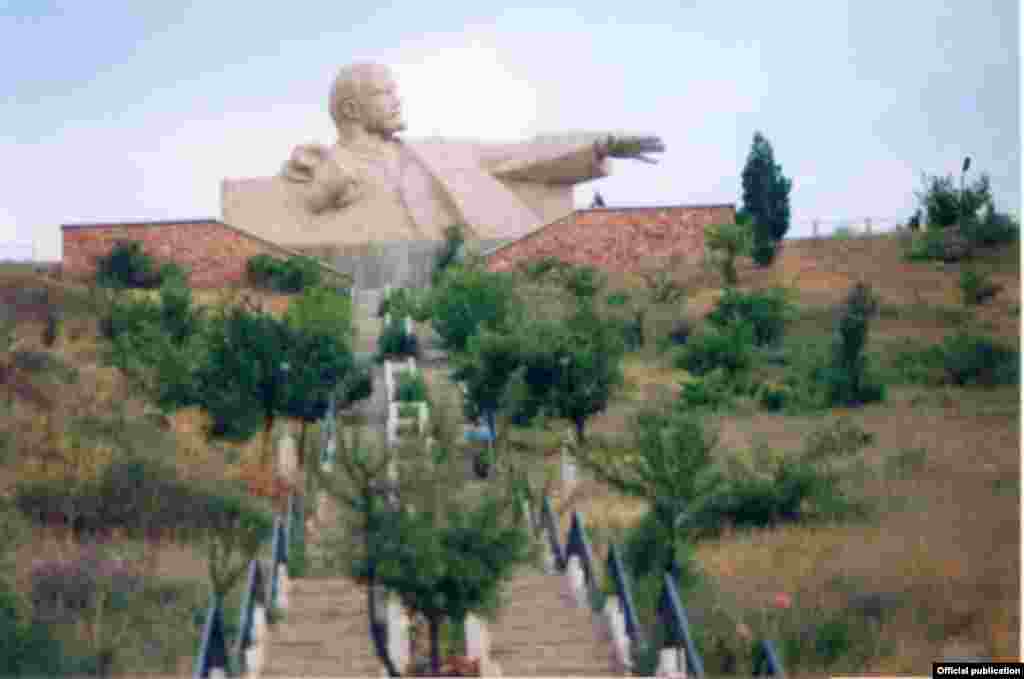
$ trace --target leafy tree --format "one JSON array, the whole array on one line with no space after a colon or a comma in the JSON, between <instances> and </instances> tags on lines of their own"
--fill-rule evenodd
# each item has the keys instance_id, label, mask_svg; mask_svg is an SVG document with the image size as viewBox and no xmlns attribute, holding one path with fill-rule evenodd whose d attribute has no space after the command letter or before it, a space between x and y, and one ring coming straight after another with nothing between
<instances>
[{"instance_id":1,"label":"leafy tree","mask_svg":"<svg viewBox=\"0 0 1024 679\"><path fill-rule=\"evenodd\" d=\"M315 287L320 284L322 276L320 267L314 258L294 255L286 260L263 254L250 257L247 263L247 277L254 286L283 293L295 293L309 287Z\"/></svg>"},{"instance_id":2,"label":"leafy tree","mask_svg":"<svg viewBox=\"0 0 1024 679\"><path fill-rule=\"evenodd\" d=\"M354 359L351 349L353 334L350 297L327 288L315 287L305 289L300 297L292 302L283 319L289 330L290 340L287 352L287 362L289 366L284 413L302 421L298 446L298 460L300 468L304 468L304 462L308 424L322 418L326 412L331 395L339 384L354 367Z\"/></svg>"},{"instance_id":3,"label":"leafy tree","mask_svg":"<svg viewBox=\"0 0 1024 679\"><path fill-rule=\"evenodd\" d=\"M568 291L579 301L591 300L606 284L608 278L599 270L590 266L573 266L565 272L563 284Z\"/></svg>"},{"instance_id":4,"label":"leafy tree","mask_svg":"<svg viewBox=\"0 0 1024 679\"><path fill-rule=\"evenodd\" d=\"M520 309L515 293L512 279L508 274L489 272L478 268L455 267L449 270L432 293L432 324L448 349L457 352L465 351L469 339L481 326L500 331L506 330Z\"/></svg>"},{"instance_id":5,"label":"leafy tree","mask_svg":"<svg viewBox=\"0 0 1024 679\"><path fill-rule=\"evenodd\" d=\"M773 261L777 244L789 230L790 216L789 194L792 187L792 181L783 175L781 166L776 164L772 147L769 141L759 131L754 134L752 145L742 175L743 197L743 210L753 221L753 246L752 255L757 265L766 266Z\"/></svg>"},{"instance_id":6,"label":"leafy tree","mask_svg":"<svg viewBox=\"0 0 1024 679\"><path fill-rule=\"evenodd\" d=\"M965 186L962 193L952 174L944 177L922 174L922 189L915 193L924 211L927 225L933 228L938 227L943 228L958 224L965 218L969 220L976 219L982 208L994 208L989 176L983 173L973 184Z\"/></svg>"},{"instance_id":7,"label":"leafy tree","mask_svg":"<svg viewBox=\"0 0 1024 679\"><path fill-rule=\"evenodd\" d=\"M466 354L457 357L457 368L453 375L454 379L463 383L466 388L464 408L466 417L475 420L483 416L489 418L504 404L504 396L514 373L524 363L521 337L517 334L501 334L484 329L469 339Z\"/></svg>"},{"instance_id":8,"label":"leafy tree","mask_svg":"<svg viewBox=\"0 0 1024 679\"><path fill-rule=\"evenodd\" d=\"M114 245L111 252L97 260L96 282L100 287L117 288L155 288L161 283L155 260L144 252L139 241L123 241Z\"/></svg>"},{"instance_id":9,"label":"leafy tree","mask_svg":"<svg viewBox=\"0 0 1024 679\"><path fill-rule=\"evenodd\" d=\"M725 285L735 285L738 279L735 264L735 257L747 254L750 248L751 237L749 219L745 217L734 223L715 224L705 228L705 244L715 254Z\"/></svg>"},{"instance_id":10,"label":"leafy tree","mask_svg":"<svg viewBox=\"0 0 1024 679\"><path fill-rule=\"evenodd\" d=\"M355 520L342 520L343 530L350 536L342 544L340 566L355 578L377 584L395 592L407 609L426 618L429 624L432 672L437 675L440 669L440 630L445 621L462 622L468 613L491 613L496 609L501 585L529 555L527 535L511 516L511 497L501 494L469 499L452 490L450 479L461 460L450 451L454 451L453 434L440 438L431 455L417 447L403 463L403 480L397 488L383 480L389 457L375 449L365 449L357 443L352 449L339 451L337 472L322 475L325 489L356 513Z\"/></svg>"},{"instance_id":11,"label":"leafy tree","mask_svg":"<svg viewBox=\"0 0 1024 679\"><path fill-rule=\"evenodd\" d=\"M240 441L247 439L263 425L264 439L263 464L269 462L271 433L277 415L285 410L288 396L287 382L293 337L286 324L263 312L238 306L221 311L210 323L209 350L196 372L200 403L213 419L211 435Z\"/></svg>"},{"instance_id":12,"label":"leafy tree","mask_svg":"<svg viewBox=\"0 0 1024 679\"><path fill-rule=\"evenodd\" d=\"M624 347L621 335L613 325L598 317L590 307L584 305L564 323L546 320L535 321L522 329L521 336L523 380L526 390L515 405L517 421L527 420L542 409L573 422L578 441L585 442L585 426L588 419L606 408L613 389L622 381L621 363Z\"/></svg>"},{"instance_id":13,"label":"leafy tree","mask_svg":"<svg viewBox=\"0 0 1024 679\"><path fill-rule=\"evenodd\" d=\"M831 364L825 368L823 375L827 390L827 402L831 405L856 405L881 400L884 396L883 385L872 382L867 373L867 360L864 352L867 343L870 318L878 312L878 301L868 284L857 283L851 290L844 303L833 351Z\"/></svg>"},{"instance_id":14,"label":"leafy tree","mask_svg":"<svg viewBox=\"0 0 1024 679\"><path fill-rule=\"evenodd\" d=\"M793 308L787 296L787 291L782 288L774 288L764 291L743 292L729 287L718 300L715 306L706 318L711 323L721 328L735 322L748 322L754 331L754 343L758 346L770 345L781 340L786 323L793 318Z\"/></svg>"},{"instance_id":15,"label":"leafy tree","mask_svg":"<svg viewBox=\"0 0 1024 679\"><path fill-rule=\"evenodd\" d=\"M671 555L693 529L686 521L700 510L701 505L713 492L719 480L714 473L712 452L717 444L717 437L706 433L699 419L684 412L644 409L631 420L632 443L626 448L602 441L576 451L577 459L598 478L626 495L644 499L650 503L650 519L660 526L658 533L667 538L666 551ZM631 565L639 569L635 574L640 577L651 568L664 565L635 559Z\"/></svg>"}]
</instances>

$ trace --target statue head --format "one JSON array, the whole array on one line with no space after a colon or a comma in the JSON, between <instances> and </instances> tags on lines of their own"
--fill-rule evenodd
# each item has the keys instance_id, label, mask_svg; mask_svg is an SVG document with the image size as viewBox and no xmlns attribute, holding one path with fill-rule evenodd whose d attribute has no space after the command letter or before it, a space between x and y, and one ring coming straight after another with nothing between
<instances>
[{"instance_id":1,"label":"statue head","mask_svg":"<svg viewBox=\"0 0 1024 679\"><path fill-rule=\"evenodd\" d=\"M355 63L343 68L335 80L330 92L329 111L341 135L354 128L361 128L370 134L389 138L395 133L406 129L394 79L388 67L372 63Z\"/></svg>"}]
</instances>

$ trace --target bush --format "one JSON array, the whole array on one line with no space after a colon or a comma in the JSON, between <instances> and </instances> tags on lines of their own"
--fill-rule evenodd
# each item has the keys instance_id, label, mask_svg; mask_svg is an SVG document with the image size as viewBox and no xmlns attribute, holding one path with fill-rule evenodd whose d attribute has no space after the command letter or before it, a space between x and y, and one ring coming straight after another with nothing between
<instances>
[{"instance_id":1,"label":"bush","mask_svg":"<svg viewBox=\"0 0 1024 679\"><path fill-rule=\"evenodd\" d=\"M723 328L711 325L705 326L702 332L688 342L676 356L675 366L686 370L696 376L702 376L717 368L721 368L732 378L751 367L752 361L752 349L754 334L753 328L747 323L735 323Z\"/></svg>"},{"instance_id":2,"label":"bush","mask_svg":"<svg viewBox=\"0 0 1024 679\"><path fill-rule=\"evenodd\" d=\"M402 371L397 373L396 380L396 401L403 402L413 402L428 401L428 396L427 386L420 372Z\"/></svg>"},{"instance_id":3,"label":"bush","mask_svg":"<svg viewBox=\"0 0 1024 679\"><path fill-rule=\"evenodd\" d=\"M557 258L552 256L546 256L535 260L527 260L521 263L518 268L529 281L538 282L548 274L553 271L560 271L569 266Z\"/></svg>"},{"instance_id":4,"label":"bush","mask_svg":"<svg viewBox=\"0 0 1024 679\"><path fill-rule=\"evenodd\" d=\"M377 353L378 359L413 357L418 356L419 350L418 341L415 335L406 333L403 319L393 317L390 323L386 325L378 340L378 349Z\"/></svg>"},{"instance_id":5,"label":"bush","mask_svg":"<svg viewBox=\"0 0 1024 679\"><path fill-rule=\"evenodd\" d=\"M123 241L116 244L108 255L101 257L97 260L96 282L100 287L117 288L156 288L161 281L155 260L143 252L141 244L136 241Z\"/></svg>"},{"instance_id":6,"label":"bush","mask_svg":"<svg viewBox=\"0 0 1024 679\"><path fill-rule=\"evenodd\" d=\"M445 239L443 248L436 253L434 269L431 276L433 285L437 285L446 271L461 260L463 256L465 240L465 228L459 224L455 224L446 228L444 233Z\"/></svg>"},{"instance_id":7,"label":"bush","mask_svg":"<svg viewBox=\"0 0 1024 679\"><path fill-rule=\"evenodd\" d=\"M830 364L819 369L816 376L825 386L827 406L853 406L883 400L885 396L885 387L868 374L866 358L864 352L867 343L870 318L878 312L878 301L867 284L857 283L849 293L843 307Z\"/></svg>"},{"instance_id":8,"label":"bush","mask_svg":"<svg viewBox=\"0 0 1024 679\"><path fill-rule=\"evenodd\" d=\"M862 448L875 440L873 435L841 418L832 424L812 432L800 453L793 455L780 455L763 446L747 454L734 454L722 461L720 471L722 482L699 508L693 521L699 535L709 537L718 535L723 527L763 527L809 519L828 520L863 516L867 510L863 500L847 496L844 482L850 477L848 461L856 456Z\"/></svg>"},{"instance_id":9,"label":"bush","mask_svg":"<svg viewBox=\"0 0 1024 679\"><path fill-rule=\"evenodd\" d=\"M922 179L923 189L916 194L924 209L928 228L945 228L961 222L962 218L973 219L983 207L991 209L993 202L988 175L983 173L973 184L966 185L962 193L951 174L944 177L923 175Z\"/></svg>"},{"instance_id":10,"label":"bush","mask_svg":"<svg viewBox=\"0 0 1024 679\"><path fill-rule=\"evenodd\" d=\"M293 256L286 260L263 254L250 257L247 263L247 276L252 286L282 293L296 293L306 288L319 286L321 279L321 271L316 261L309 257Z\"/></svg>"},{"instance_id":11,"label":"bush","mask_svg":"<svg viewBox=\"0 0 1024 679\"><path fill-rule=\"evenodd\" d=\"M607 295L606 302L609 306L616 307L621 307L626 305L631 299L629 293L622 291L617 291Z\"/></svg>"},{"instance_id":12,"label":"bush","mask_svg":"<svg viewBox=\"0 0 1024 679\"><path fill-rule=\"evenodd\" d=\"M1012 215L989 210L984 218L969 220L965 225L965 235L975 246L994 246L1019 241L1020 225Z\"/></svg>"},{"instance_id":13,"label":"bush","mask_svg":"<svg viewBox=\"0 0 1024 679\"><path fill-rule=\"evenodd\" d=\"M782 410L789 404L793 402L793 389L789 385L766 382L761 385L758 394L758 401L764 409L775 412Z\"/></svg>"},{"instance_id":14,"label":"bush","mask_svg":"<svg viewBox=\"0 0 1024 679\"><path fill-rule=\"evenodd\" d=\"M758 346L764 346L778 342L782 337L786 322L792 318L793 308L787 299L785 290L776 288L763 292L743 292L728 287L719 299L714 308L707 316L706 320L721 327L737 321L744 321L750 323L754 332L754 343Z\"/></svg>"},{"instance_id":15,"label":"bush","mask_svg":"<svg viewBox=\"0 0 1024 679\"><path fill-rule=\"evenodd\" d=\"M942 346L942 353L945 372L948 380L953 384L958 386L975 385L990 386L1019 384L1019 353L1014 349L999 343L990 337L963 332L946 338Z\"/></svg>"},{"instance_id":16,"label":"bush","mask_svg":"<svg viewBox=\"0 0 1024 679\"><path fill-rule=\"evenodd\" d=\"M964 305L968 306L982 304L993 297L1002 289L1001 285L993 284L989 278L987 273L971 267L965 267L961 273L958 283Z\"/></svg>"},{"instance_id":17,"label":"bush","mask_svg":"<svg viewBox=\"0 0 1024 679\"><path fill-rule=\"evenodd\" d=\"M705 407L716 409L728 406L732 403L734 392L734 387L725 371L721 368L717 368L700 377L695 377L690 381L681 383L680 406L687 408L696 408Z\"/></svg>"},{"instance_id":18,"label":"bush","mask_svg":"<svg viewBox=\"0 0 1024 679\"><path fill-rule=\"evenodd\" d=\"M566 272L563 283L567 291L580 300L593 298L607 283L607 277L602 271L590 266L575 266L569 268Z\"/></svg>"}]
</instances>

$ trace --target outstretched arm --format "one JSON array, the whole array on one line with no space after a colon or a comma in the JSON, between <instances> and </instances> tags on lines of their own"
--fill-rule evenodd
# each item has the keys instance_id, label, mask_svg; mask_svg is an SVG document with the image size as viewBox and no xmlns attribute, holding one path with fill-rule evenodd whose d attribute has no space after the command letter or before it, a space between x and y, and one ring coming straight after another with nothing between
<instances>
[{"instance_id":1,"label":"outstretched arm","mask_svg":"<svg viewBox=\"0 0 1024 679\"><path fill-rule=\"evenodd\" d=\"M650 163L656 162L645 154L665 151L665 147L659 137L628 134L585 133L574 135L540 136L532 140L515 145L511 150L504 150L501 154L491 158L489 164L492 174L502 179L554 183L576 183L609 175L606 158L622 158L635 159Z\"/></svg>"}]
</instances>

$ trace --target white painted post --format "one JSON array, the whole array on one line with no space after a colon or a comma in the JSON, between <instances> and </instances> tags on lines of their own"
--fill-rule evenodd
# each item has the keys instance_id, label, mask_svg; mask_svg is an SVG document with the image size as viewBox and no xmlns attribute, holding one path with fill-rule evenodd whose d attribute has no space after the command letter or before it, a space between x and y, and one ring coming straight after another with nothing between
<instances>
[{"instance_id":1,"label":"white painted post","mask_svg":"<svg viewBox=\"0 0 1024 679\"><path fill-rule=\"evenodd\" d=\"M485 622L477 616L473 614L468 614L465 621L467 655L471 658L479 658L481 669L489 662L490 654L490 640L488 630Z\"/></svg>"},{"instance_id":2,"label":"white painted post","mask_svg":"<svg viewBox=\"0 0 1024 679\"><path fill-rule=\"evenodd\" d=\"M604 613L607 622L612 644L616 655L616 659L620 666L628 672L632 664L630 652L630 640L626 631L624 612L617 596L609 596L606 602Z\"/></svg>"},{"instance_id":3,"label":"white painted post","mask_svg":"<svg viewBox=\"0 0 1024 679\"><path fill-rule=\"evenodd\" d=\"M415 374L417 369L416 362L414 357L410 356L407 360L408 369L411 373Z\"/></svg>"},{"instance_id":4,"label":"white painted post","mask_svg":"<svg viewBox=\"0 0 1024 679\"><path fill-rule=\"evenodd\" d=\"M820 220L816 218L812 221L813 237L816 241L819 237Z\"/></svg>"},{"instance_id":5,"label":"white painted post","mask_svg":"<svg viewBox=\"0 0 1024 679\"><path fill-rule=\"evenodd\" d=\"M578 556L574 555L568 561L567 576L571 591L578 606L584 608L589 606L585 574Z\"/></svg>"},{"instance_id":6,"label":"white painted post","mask_svg":"<svg viewBox=\"0 0 1024 679\"><path fill-rule=\"evenodd\" d=\"M872 217L865 217L865 235L870 236L872 233Z\"/></svg>"},{"instance_id":7,"label":"white painted post","mask_svg":"<svg viewBox=\"0 0 1024 679\"><path fill-rule=\"evenodd\" d=\"M656 677L669 677L685 679L686 675L686 667L685 660L680 663L680 653L678 648L664 648L659 651L659 661L656 673Z\"/></svg>"},{"instance_id":8,"label":"white painted post","mask_svg":"<svg viewBox=\"0 0 1024 679\"><path fill-rule=\"evenodd\" d=\"M266 632L266 608L260 605L255 605L253 612L252 645L245 652L245 660L247 675L254 677L258 677L262 670L264 659L264 647L263 643Z\"/></svg>"},{"instance_id":9,"label":"white painted post","mask_svg":"<svg viewBox=\"0 0 1024 679\"><path fill-rule=\"evenodd\" d=\"M411 318L405 316L404 323L404 327L406 335L413 335L413 327Z\"/></svg>"},{"instance_id":10,"label":"white painted post","mask_svg":"<svg viewBox=\"0 0 1024 679\"><path fill-rule=\"evenodd\" d=\"M575 462L567 445L563 444L561 451L561 475L563 491L566 495L570 494L575 488L577 481L577 472Z\"/></svg>"},{"instance_id":11,"label":"white painted post","mask_svg":"<svg viewBox=\"0 0 1024 679\"><path fill-rule=\"evenodd\" d=\"M280 476L291 483L296 483L298 471L298 461L296 444L289 430L279 439L278 446L278 467Z\"/></svg>"},{"instance_id":12,"label":"white painted post","mask_svg":"<svg viewBox=\"0 0 1024 679\"><path fill-rule=\"evenodd\" d=\"M278 599L276 603L276 607L282 610L287 610L289 602L289 594L291 585L287 570L286 564L278 564L277 568L278 570Z\"/></svg>"},{"instance_id":13,"label":"white painted post","mask_svg":"<svg viewBox=\"0 0 1024 679\"><path fill-rule=\"evenodd\" d=\"M409 661L408 619L397 597L389 595L387 606L388 643L388 652L400 673L404 674Z\"/></svg>"}]
</instances>

